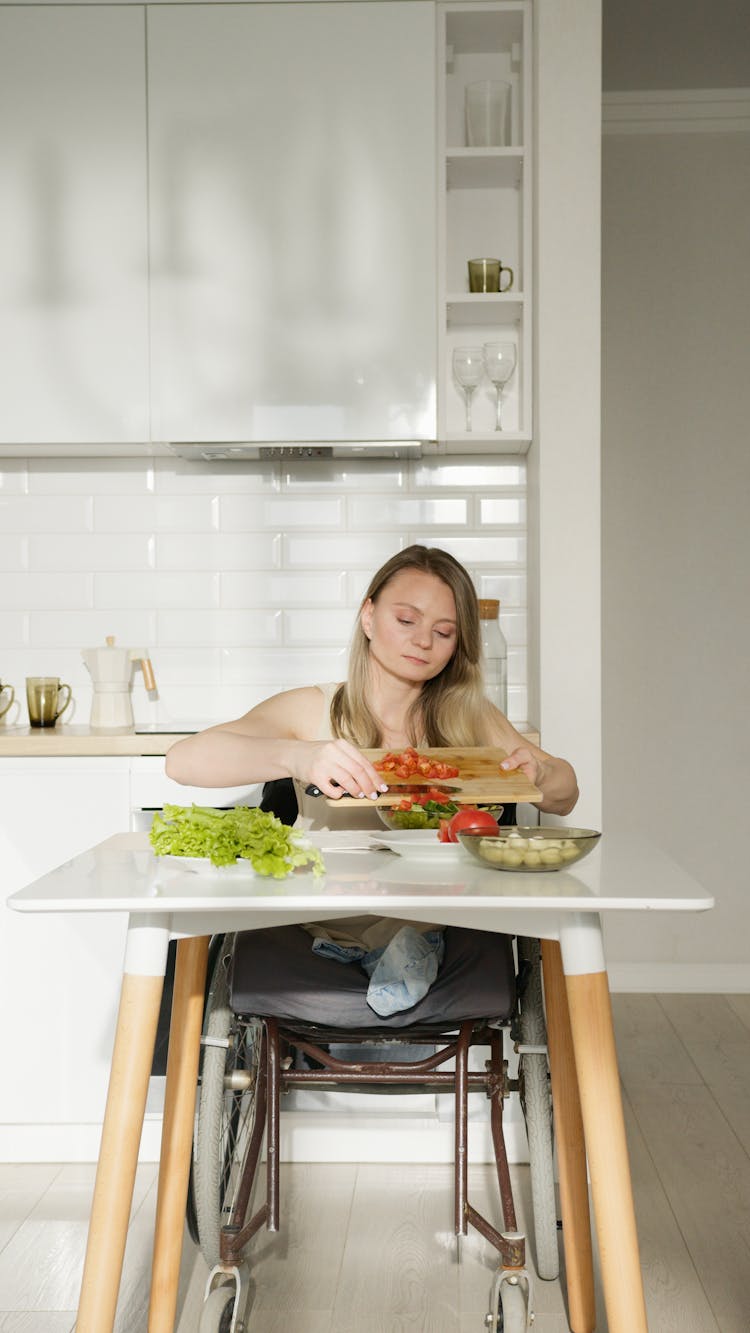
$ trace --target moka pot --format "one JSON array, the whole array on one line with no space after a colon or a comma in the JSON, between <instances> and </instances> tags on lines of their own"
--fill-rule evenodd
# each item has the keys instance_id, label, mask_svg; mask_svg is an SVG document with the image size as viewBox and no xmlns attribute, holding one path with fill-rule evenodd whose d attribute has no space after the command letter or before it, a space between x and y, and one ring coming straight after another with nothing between
<instances>
[{"instance_id":1,"label":"moka pot","mask_svg":"<svg viewBox=\"0 0 750 1333\"><path fill-rule=\"evenodd\" d=\"M156 686L151 662L145 650L115 647L115 636L108 636L104 646L82 650L82 657L91 675L94 689L90 722L91 730L109 733L133 733L135 726L131 698L134 666L140 666L143 673L144 684L147 690L154 690Z\"/></svg>"}]
</instances>

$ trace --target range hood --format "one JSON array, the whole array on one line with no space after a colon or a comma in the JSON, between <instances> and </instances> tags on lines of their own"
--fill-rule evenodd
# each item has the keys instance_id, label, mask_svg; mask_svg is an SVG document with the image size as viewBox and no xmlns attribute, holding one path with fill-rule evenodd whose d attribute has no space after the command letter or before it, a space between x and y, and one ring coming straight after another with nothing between
<instances>
[{"instance_id":1,"label":"range hood","mask_svg":"<svg viewBox=\"0 0 750 1333\"><path fill-rule=\"evenodd\" d=\"M185 459L210 462L219 461L263 460L274 461L284 460L295 461L348 458L415 458L437 452L436 440L379 440L341 441L326 443L298 441L286 443L282 442L170 442L166 446L170 453Z\"/></svg>"}]
</instances>

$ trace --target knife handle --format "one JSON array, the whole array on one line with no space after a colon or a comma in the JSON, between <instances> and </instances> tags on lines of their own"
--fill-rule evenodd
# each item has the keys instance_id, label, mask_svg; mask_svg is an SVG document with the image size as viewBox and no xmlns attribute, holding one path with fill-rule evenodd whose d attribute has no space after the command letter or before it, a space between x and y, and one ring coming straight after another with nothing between
<instances>
[{"instance_id":1,"label":"knife handle","mask_svg":"<svg viewBox=\"0 0 750 1333\"><path fill-rule=\"evenodd\" d=\"M314 784L308 784L305 789L305 794L312 797L318 797L322 795L321 790Z\"/></svg>"}]
</instances>

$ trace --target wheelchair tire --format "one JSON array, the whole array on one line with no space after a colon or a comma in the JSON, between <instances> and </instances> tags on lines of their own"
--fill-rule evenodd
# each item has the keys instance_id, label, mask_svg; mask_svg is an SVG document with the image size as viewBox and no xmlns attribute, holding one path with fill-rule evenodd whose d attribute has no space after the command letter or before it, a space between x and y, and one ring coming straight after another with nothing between
<instances>
[{"instance_id":1,"label":"wheelchair tire","mask_svg":"<svg viewBox=\"0 0 750 1333\"><path fill-rule=\"evenodd\" d=\"M200 1082L195 1135L193 1173L194 1197L199 1246L210 1270L219 1263L219 1241L221 1228L228 1219L241 1178L245 1153L255 1121L255 1088L260 1030L258 1021L241 1021L232 1011L229 992L229 971L235 935L227 935L215 963L210 981L204 1016ZM231 1086L238 1075L244 1076L239 1086Z\"/></svg>"},{"instance_id":2,"label":"wheelchair tire","mask_svg":"<svg viewBox=\"0 0 750 1333\"><path fill-rule=\"evenodd\" d=\"M560 1269L553 1155L552 1108L547 1057L543 1054L521 1054L519 1062L520 1097L528 1138L534 1231L536 1270L542 1280L556 1280ZM519 964L523 958L531 963L530 973L520 1001L520 1032L522 1045L546 1046L546 1029L542 991L540 948L538 940L518 938Z\"/></svg>"},{"instance_id":3,"label":"wheelchair tire","mask_svg":"<svg viewBox=\"0 0 750 1333\"><path fill-rule=\"evenodd\" d=\"M516 1285L506 1282L502 1282L499 1289L496 1328L496 1333L525 1333L529 1326L527 1296L521 1285Z\"/></svg>"},{"instance_id":4,"label":"wheelchair tire","mask_svg":"<svg viewBox=\"0 0 750 1333\"><path fill-rule=\"evenodd\" d=\"M202 1307L199 1326L199 1333L230 1333L231 1323L234 1304L234 1287L230 1285L213 1288Z\"/></svg>"}]
</instances>

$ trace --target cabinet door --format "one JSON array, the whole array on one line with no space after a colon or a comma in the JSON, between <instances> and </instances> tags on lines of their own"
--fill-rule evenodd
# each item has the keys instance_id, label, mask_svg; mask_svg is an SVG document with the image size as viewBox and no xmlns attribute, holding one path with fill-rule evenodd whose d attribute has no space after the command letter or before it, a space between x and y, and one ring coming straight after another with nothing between
<instances>
[{"instance_id":1,"label":"cabinet door","mask_svg":"<svg viewBox=\"0 0 750 1333\"><path fill-rule=\"evenodd\" d=\"M0 1152L8 1160L52 1160L94 1148L103 1114L119 993L127 919L124 914L22 914L4 905L9 894L111 834L126 831L129 825L129 759L4 759L0 765L0 862L3 868L0 943L0 1011L4 1015L0 1051Z\"/></svg>"},{"instance_id":2,"label":"cabinet door","mask_svg":"<svg viewBox=\"0 0 750 1333\"><path fill-rule=\"evenodd\" d=\"M435 156L435 14L431 1L154 6L148 11L153 437L175 441L308 440L434 438L436 429Z\"/></svg>"},{"instance_id":3,"label":"cabinet door","mask_svg":"<svg viewBox=\"0 0 750 1333\"><path fill-rule=\"evenodd\" d=\"M3 444L128 442L148 440L147 267L145 44L143 7L63 6L0 7L0 426L0 440Z\"/></svg>"}]
</instances>

